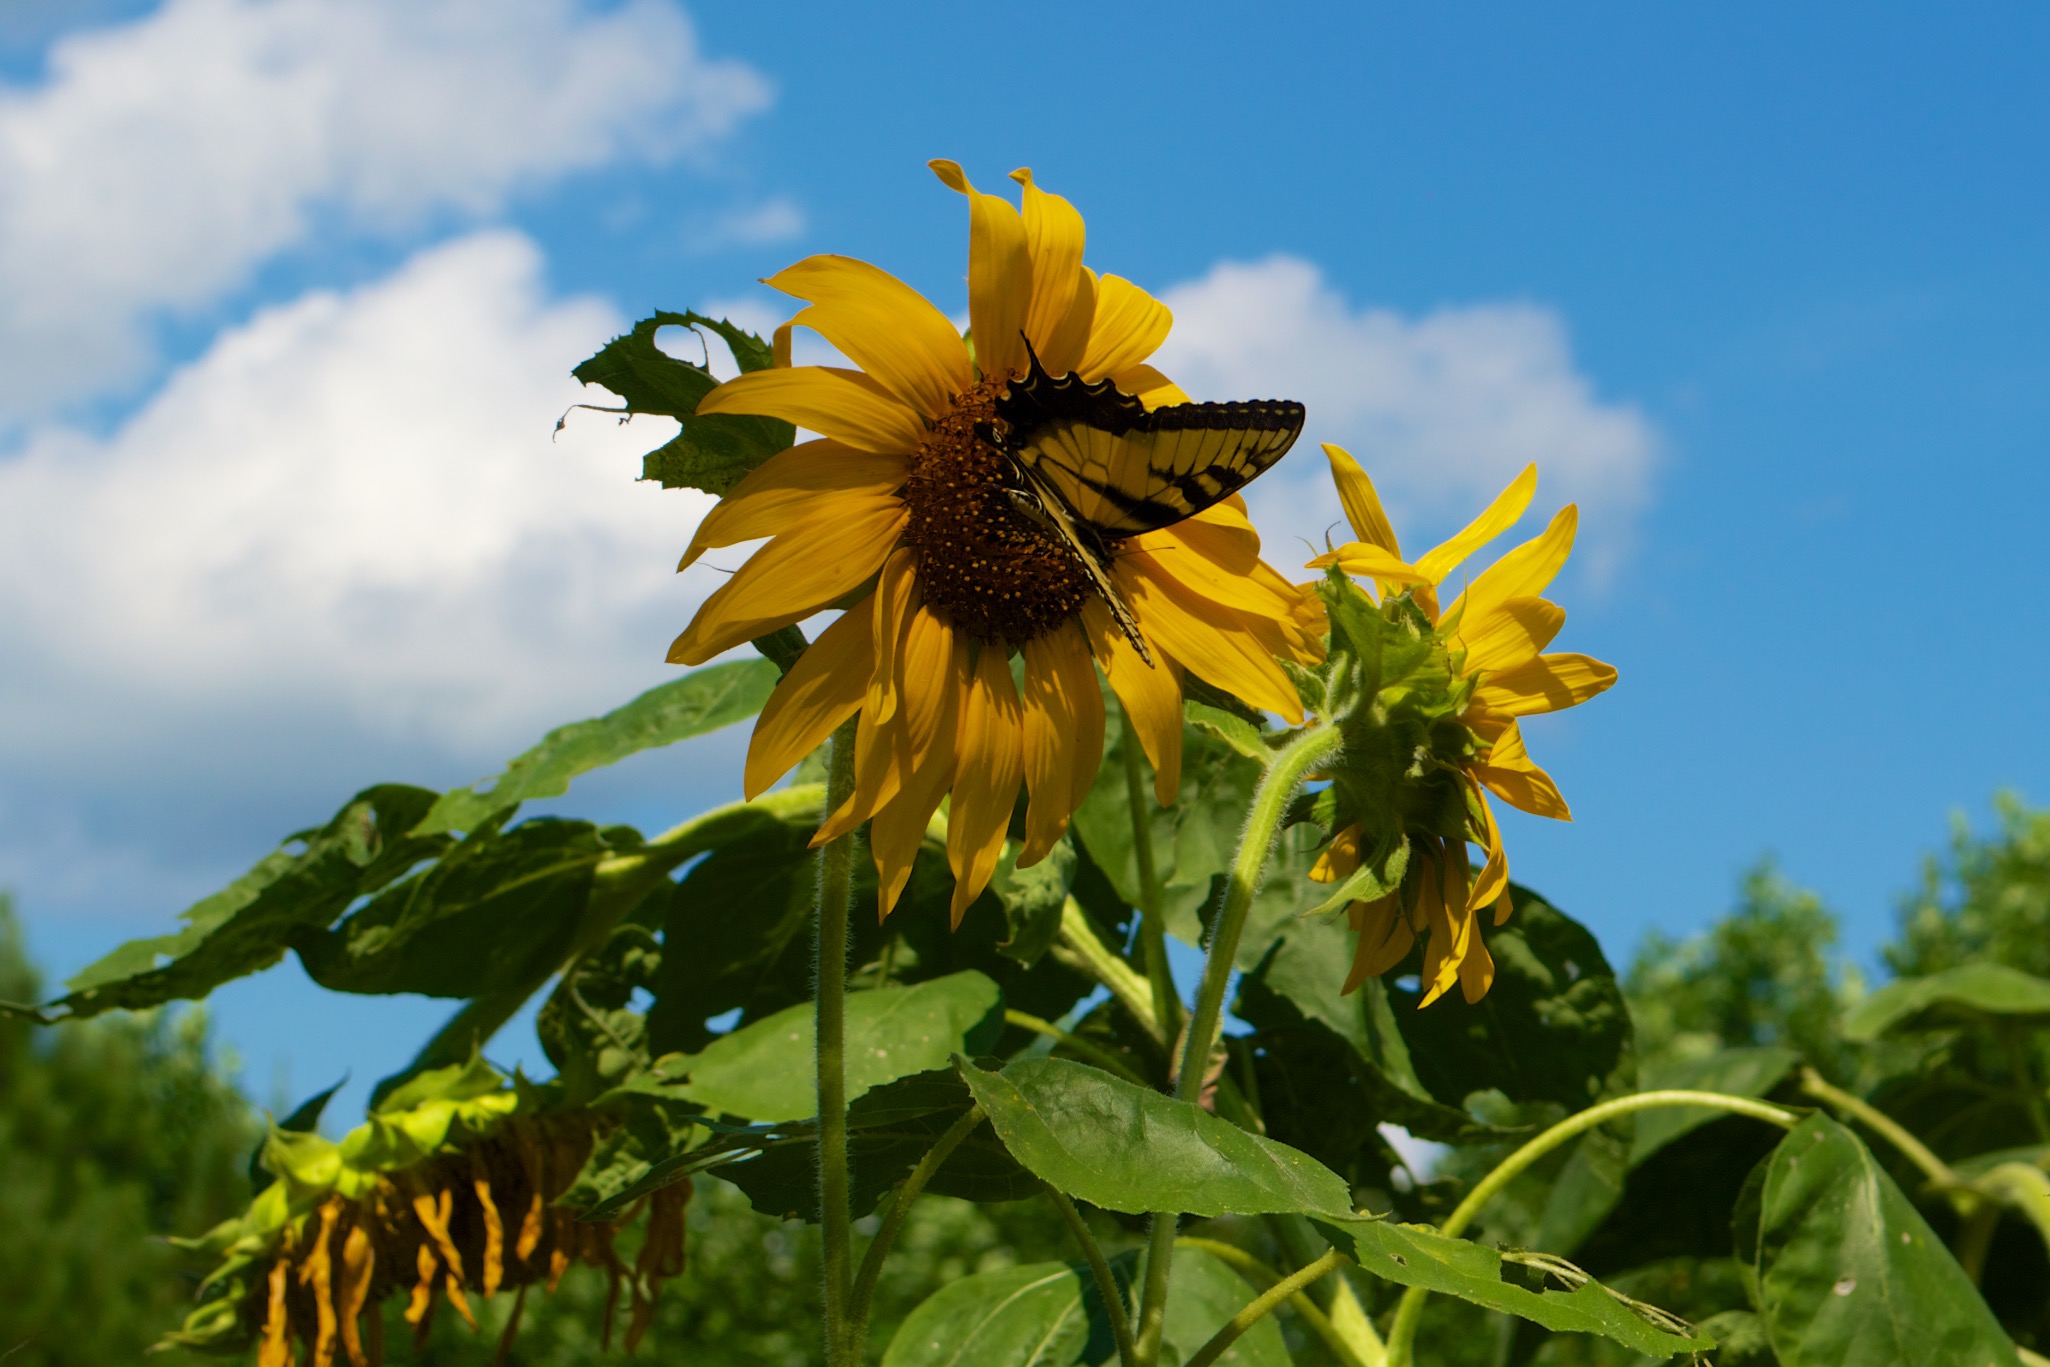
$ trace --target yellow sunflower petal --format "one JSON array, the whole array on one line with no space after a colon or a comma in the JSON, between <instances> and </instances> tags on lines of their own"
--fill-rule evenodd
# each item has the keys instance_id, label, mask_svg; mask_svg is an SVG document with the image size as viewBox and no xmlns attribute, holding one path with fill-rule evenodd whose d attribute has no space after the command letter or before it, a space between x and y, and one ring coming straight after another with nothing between
<instances>
[{"instance_id":1,"label":"yellow sunflower petal","mask_svg":"<svg viewBox=\"0 0 2050 1367\"><path fill-rule=\"evenodd\" d=\"M1044 857L1066 830L1070 816L1092 785L1101 760L1105 720L1100 689L1086 643L1079 632L1062 628L1028 642L1024 648L1024 745L1025 779L1029 794L1025 844L1018 862L1025 867Z\"/></svg>"},{"instance_id":2,"label":"yellow sunflower petal","mask_svg":"<svg viewBox=\"0 0 2050 1367\"><path fill-rule=\"evenodd\" d=\"M1512 598L1540 596L1568 558L1577 532L1577 506L1568 504L1557 513L1543 534L1511 550L1473 579L1467 590L1445 611L1448 619L1453 613L1483 615Z\"/></svg>"},{"instance_id":3,"label":"yellow sunflower petal","mask_svg":"<svg viewBox=\"0 0 2050 1367\"><path fill-rule=\"evenodd\" d=\"M1113 579L1125 593L1149 638L1155 641L1182 666L1258 708L1279 713L1293 725L1302 720L1301 703L1288 676L1250 630L1220 629L1217 606L1190 592L1173 575L1161 573L1142 556L1124 556L1113 564Z\"/></svg>"},{"instance_id":4,"label":"yellow sunflower petal","mask_svg":"<svg viewBox=\"0 0 2050 1367\"><path fill-rule=\"evenodd\" d=\"M1186 521L1150 534L1143 541L1130 545L1118 559L1144 562L1148 573L1171 577L1189 591L1218 604L1267 618L1286 618L1294 609L1294 594L1277 593L1271 585L1253 577L1251 564L1236 565L1234 539L1228 531Z\"/></svg>"},{"instance_id":5,"label":"yellow sunflower petal","mask_svg":"<svg viewBox=\"0 0 2050 1367\"><path fill-rule=\"evenodd\" d=\"M1086 230L1081 214L1065 198L1046 192L1034 182L1029 168L1019 168L1010 177L1022 187L1023 216L1031 262L1031 296L1024 329L1048 374L1059 376L1070 372L1080 358L1083 335L1065 326L1079 289ZM1066 347L1068 355L1053 350L1057 342Z\"/></svg>"},{"instance_id":6,"label":"yellow sunflower petal","mask_svg":"<svg viewBox=\"0 0 2050 1367\"><path fill-rule=\"evenodd\" d=\"M690 567L705 550L774 535L793 522L816 516L819 501L851 495L887 496L902 486L908 471L904 455L861 452L829 438L799 444L771 458L738 482L701 521L678 570Z\"/></svg>"},{"instance_id":7,"label":"yellow sunflower petal","mask_svg":"<svg viewBox=\"0 0 2050 1367\"><path fill-rule=\"evenodd\" d=\"M1414 933L1399 904L1399 894L1392 893L1371 903L1354 903L1349 907L1358 933L1354 962L1342 988L1342 995L1357 991L1369 978L1379 977L1402 962L1414 943Z\"/></svg>"},{"instance_id":8,"label":"yellow sunflower petal","mask_svg":"<svg viewBox=\"0 0 2050 1367\"><path fill-rule=\"evenodd\" d=\"M1494 742L1483 763L1471 766L1473 777L1490 791L1524 812L1559 820L1571 821L1570 809L1551 777L1528 758L1519 727L1512 721Z\"/></svg>"},{"instance_id":9,"label":"yellow sunflower petal","mask_svg":"<svg viewBox=\"0 0 2050 1367\"><path fill-rule=\"evenodd\" d=\"M1342 448L1332 444L1324 444L1322 448L1326 454L1345 514L1359 541L1380 548L1397 562L1402 563L1399 542L1370 479L1354 457Z\"/></svg>"},{"instance_id":10,"label":"yellow sunflower petal","mask_svg":"<svg viewBox=\"0 0 2050 1367\"><path fill-rule=\"evenodd\" d=\"M903 505L893 497L848 499L832 506L830 513L792 526L755 553L730 581L710 596L669 651L669 662L698 665L723 651L797 621L851 592L882 566L907 518Z\"/></svg>"},{"instance_id":11,"label":"yellow sunflower petal","mask_svg":"<svg viewBox=\"0 0 2050 1367\"><path fill-rule=\"evenodd\" d=\"M985 645L970 675L959 713L956 746L958 765L949 811L948 857L956 882L950 912L952 924L958 927L967 908L989 882L997 863L1023 775L1022 712L1006 651Z\"/></svg>"},{"instance_id":12,"label":"yellow sunflower petal","mask_svg":"<svg viewBox=\"0 0 2050 1367\"><path fill-rule=\"evenodd\" d=\"M895 396L927 419L936 419L952 407L955 397L973 384L967 351L950 320L913 288L872 264L842 256L812 256L767 279L766 284L809 302L790 322L812 328Z\"/></svg>"},{"instance_id":13,"label":"yellow sunflower petal","mask_svg":"<svg viewBox=\"0 0 2050 1367\"><path fill-rule=\"evenodd\" d=\"M1357 823L1342 829L1334 835L1319 856L1308 875L1311 881L1326 883L1337 882L1351 875L1358 867L1360 860L1359 843L1362 831Z\"/></svg>"},{"instance_id":14,"label":"yellow sunflower petal","mask_svg":"<svg viewBox=\"0 0 2050 1367\"><path fill-rule=\"evenodd\" d=\"M1143 406L1149 411L1163 406L1192 403L1189 395L1151 364L1141 364L1119 371L1110 377L1118 389L1139 399Z\"/></svg>"},{"instance_id":15,"label":"yellow sunflower petal","mask_svg":"<svg viewBox=\"0 0 2050 1367\"><path fill-rule=\"evenodd\" d=\"M1618 676L1614 667L1580 653L1545 654L1519 667L1490 676L1475 689L1474 700L1482 706L1520 716L1562 710L1584 702L1613 686Z\"/></svg>"},{"instance_id":16,"label":"yellow sunflower petal","mask_svg":"<svg viewBox=\"0 0 2050 1367\"><path fill-rule=\"evenodd\" d=\"M744 772L744 796L751 802L826 740L833 730L861 707L873 661L873 594L858 601L814 641L773 691L751 735Z\"/></svg>"},{"instance_id":17,"label":"yellow sunflower petal","mask_svg":"<svg viewBox=\"0 0 2050 1367\"><path fill-rule=\"evenodd\" d=\"M887 722L894 714L898 704L898 656L919 598L914 555L907 549L900 548L888 557L879 573L875 592L876 610L872 620L873 640L873 660L865 714L877 723Z\"/></svg>"},{"instance_id":18,"label":"yellow sunflower petal","mask_svg":"<svg viewBox=\"0 0 2050 1367\"><path fill-rule=\"evenodd\" d=\"M1097 285L1095 273L1085 266L1077 270L1075 291L1066 315L1054 329L1040 352L1041 359L1050 374L1059 375L1071 372L1078 366L1086 347L1094 319Z\"/></svg>"},{"instance_id":19,"label":"yellow sunflower petal","mask_svg":"<svg viewBox=\"0 0 2050 1367\"><path fill-rule=\"evenodd\" d=\"M879 916L888 917L908 880L930 818L955 778L957 720L967 672L967 639L931 612L921 609L915 614L904 643L901 683L904 694L900 740L904 778L900 792L875 814L868 834L878 873Z\"/></svg>"},{"instance_id":20,"label":"yellow sunflower petal","mask_svg":"<svg viewBox=\"0 0 2050 1367\"><path fill-rule=\"evenodd\" d=\"M800 366L754 371L725 382L707 394L697 407L698 414L730 413L776 417L861 450L882 453L910 453L924 441L927 430L922 416L875 381L858 371L838 367Z\"/></svg>"},{"instance_id":21,"label":"yellow sunflower petal","mask_svg":"<svg viewBox=\"0 0 2050 1367\"><path fill-rule=\"evenodd\" d=\"M1170 309L1131 281L1115 276L1103 276L1097 283L1095 315L1084 356L1076 370L1085 380L1091 382L1125 372L1147 360L1166 338L1173 322Z\"/></svg>"},{"instance_id":22,"label":"yellow sunflower petal","mask_svg":"<svg viewBox=\"0 0 2050 1367\"><path fill-rule=\"evenodd\" d=\"M1565 610L1543 598L1527 597L1507 600L1475 619L1462 615L1453 638L1466 652L1464 671L1469 676L1485 671L1489 676L1517 668L1534 659L1556 637L1566 618Z\"/></svg>"},{"instance_id":23,"label":"yellow sunflower petal","mask_svg":"<svg viewBox=\"0 0 2050 1367\"><path fill-rule=\"evenodd\" d=\"M1422 904L1429 927L1422 978L1426 989L1418 1008L1427 1007L1461 980L1460 970L1478 938L1474 916L1466 908L1466 858L1462 842L1455 854L1447 850L1425 864L1425 896Z\"/></svg>"},{"instance_id":24,"label":"yellow sunflower petal","mask_svg":"<svg viewBox=\"0 0 2050 1367\"><path fill-rule=\"evenodd\" d=\"M1481 515L1455 536L1422 556L1416 563L1434 585L1439 583L1470 555L1516 522L1527 508L1535 492L1537 472L1533 464L1526 467Z\"/></svg>"},{"instance_id":25,"label":"yellow sunflower petal","mask_svg":"<svg viewBox=\"0 0 2050 1367\"><path fill-rule=\"evenodd\" d=\"M1094 596L1085 602L1081 615L1094 656L1119 699L1155 775L1156 799L1162 807L1173 806L1179 793L1182 753L1182 694L1178 672L1172 663L1162 658L1150 667L1117 627L1108 608Z\"/></svg>"},{"instance_id":26,"label":"yellow sunflower petal","mask_svg":"<svg viewBox=\"0 0 2050 1367\"><path fill-rule=\"evenodd\" d=\"M1495 978L1496 967L1476 920L1465 952L1458 963L1458 978L1463 998L1470 1005L1477 1003L1486 996Z\"/></svg>"},{"instance_id":27,"label":"yellow sunflower petal","mask_svg":"<svg viewBox=\"0 0 2050 1367\"><path fill-rule=\"evenodd\" d=\"M1481 842L1485 856L1484 868L1468 893L1467 908L1470 913L1493 905L1508 887L1508 866L1500 832L1485 794L1474 789L1474 795L1483 823Z\"/></svg>"},{"instance_id":28,"label":"yellow sunflower petal","mask_svg":"<svg viewBox=\"0 0 2050 1367\"><path fill-rule=\"evenodd\" d=\"M1384 548L1369 542L1356 541L1347 543L1308 562L1306 568L1321 569L1335 565L1348 576L1373 579L1385 591L1406 586L1428 584L1432 582L1427 573L1418 567L1412 567Z\"/></svg>"},{"instance_id":29,"label":"yellow sunflower petal","mask_svg":"<svg viewBox=\"0 0 2050 1367\"><path fill-rule=\"evenodd\" d=\"M1024 334L1033 291L1033 271L1026 224L1015 208L1002 198L976 191L956 162L936 159L928 164L942 182L968 198L971 209L969 284L971 330L978 365L985 378L1022 374L1026 368Z\"/></svg>"}]
</instances>

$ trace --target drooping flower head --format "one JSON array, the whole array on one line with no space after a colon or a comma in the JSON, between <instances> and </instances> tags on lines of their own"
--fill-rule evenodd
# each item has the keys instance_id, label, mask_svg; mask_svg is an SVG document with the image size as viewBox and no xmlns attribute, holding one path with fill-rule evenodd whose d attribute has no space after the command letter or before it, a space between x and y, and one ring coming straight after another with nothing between
<instances>
[{"instance_id":1,"label":"drooping flower head","mask_svg":"<svg viewBox=\"0 0 2050 1367\"><path fill-rule=\"evenodd\" d=\"M1257 706L1300 719L1298 695L1276 657L1307 662L1319 652L1316 601L1259 560L1258 539L1235 496L1174 525L1105 544L1109 578L1130 606L1154 664L1124 636L1070 548L1018 510L1003 456L989 438L998 403L1035 357L1045 374L1113 383L1151 409L1188 398L1146 361L1169 333L1170 311L1132 282L1085 268L1083 218L1021 169L1022 208L975 189L954 162L933 161L932 170L970 203L968 338L913 289L875 266L840 256L811 256L766 281L807 303L776 335L777 366L733 379L704 398L698 412L774 416L821 435L764 462L702 521L683 565L714 547L772 537L704 606L671 649L670 660L692 665L833 606L844 608L783 679L756 724L744 780L752 798L858 714L854 794L819 828L819 842L869 822L884 915L900 895L931 816L946 796L956 923L993 874L1021 784L1029 792L1021 865L1045 856L1096 778L1106 726L1097 667L1124 705L1168 803L1179 787L1182 679L1188 670ZM810 327L859 368L789 365L790 330Z\"/></svg>"},{"instance_id":2,"label":"drooping flower head","mask_svg":"<svg viewBox=\"0 0 2050 1367\"><path fill-rule=\"evenodd\" d=\"M1347 517L1358 538L1310 562L1330 572L1323 591L1333 624L1333 692L1346 692L1345 751L1320 802L1333 837L1310 877L1365 894L1345 905L1358 940L1347 992L1400 964L1420 937L1424 942L1423 1005L1459 984L1467 1001L1479 1001L1493 981L1494 965L1480 930L1478 912L1492 908L1498 926L1510 915L1508 865L1489 794L1535 815L1570 821L1570 812L1552 779L1526 755L1519 718L1578 705L1613 685L1615 669L1586 655L1545 653L1565 621L1565 611L1541 596L1570 554L1578 519L1573 504L1559 510L1543 534L1511 550L1470 580L1449 605L1439 606L1440 589L1468 557L1520 519L1535 493L1536 469L1528 466L1482 514L1449 541L1408 562L1368 477L1348 452L1327 444L1326 451ZM1479 846L1484 863L1477 877L1471 873L1467 845ZM1377 597L1364 594L1347 576L1368 580Z\"/></svg>"}]
</instances>

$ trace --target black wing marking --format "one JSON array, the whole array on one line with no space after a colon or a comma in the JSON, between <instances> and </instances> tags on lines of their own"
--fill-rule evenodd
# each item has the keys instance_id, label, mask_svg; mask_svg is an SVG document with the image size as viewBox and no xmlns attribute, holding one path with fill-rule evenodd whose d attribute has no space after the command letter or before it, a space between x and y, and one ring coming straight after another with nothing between
<instances>
[{"instance_id":1,"label":"black wing marking","mask_svg":"<svg viewBox=\"0 0 2050 1367\"><path fill-rule=\"evenodd\" d=\"M1170 405L1148 412L1136 397L1119 391L1109 379L1087 384L1072 374L1057 378L1047 375L1034 354L1029 373L996 402L996 417L1001 420L1000 445L1065 505L1078 521L1109 539L1170 526L1223 500L1281 459L1299 435L1306 416L1302 405L1289 400Z\"/></svg>"}]
</instances>

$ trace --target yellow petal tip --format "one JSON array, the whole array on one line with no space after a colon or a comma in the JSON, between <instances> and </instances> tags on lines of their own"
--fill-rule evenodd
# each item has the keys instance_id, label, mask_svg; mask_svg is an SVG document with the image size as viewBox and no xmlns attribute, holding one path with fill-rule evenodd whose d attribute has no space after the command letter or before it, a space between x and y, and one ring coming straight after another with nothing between
<instances>
[{"instance_id":1,"label":"yellow petal tip","mask_svg":"<svg viewBox=\"0 0 2050 1367\"><path fill-rule=\"evenodd\" d=\"M951 189L964 194L972 193L972 189L960 165L956 162L949 159L932 159L927 164L936 176Z\"/></svg>"}]
</instances>

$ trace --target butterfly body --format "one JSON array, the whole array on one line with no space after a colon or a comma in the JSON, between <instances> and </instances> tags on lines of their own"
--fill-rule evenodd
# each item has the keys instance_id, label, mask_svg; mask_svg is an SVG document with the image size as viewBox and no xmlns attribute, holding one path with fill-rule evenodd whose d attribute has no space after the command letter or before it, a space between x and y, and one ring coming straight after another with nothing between
<instances>
[{"instance_id":1,"label":"butterfly body","mask_svg":"<svg viewBox=\"0 0 2050 1367\"><path fill-rule=\"evenodd\" d=\"M1150 410L1110 381L1085 382L1075 375L1049 376L1032 354L1029 371L998 399L986 439L1008 458L1014 478L1007 487L1014 510L1065 545L1111 610L1121 630L1148 664L1154 662L1133 614L1108 575L1114 542L1175 524L1222 501L1279 460L1300 433L1306 415L1302 404L1289 401L1172 404Z\"/></svg>"}]
</instances>

